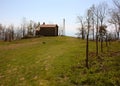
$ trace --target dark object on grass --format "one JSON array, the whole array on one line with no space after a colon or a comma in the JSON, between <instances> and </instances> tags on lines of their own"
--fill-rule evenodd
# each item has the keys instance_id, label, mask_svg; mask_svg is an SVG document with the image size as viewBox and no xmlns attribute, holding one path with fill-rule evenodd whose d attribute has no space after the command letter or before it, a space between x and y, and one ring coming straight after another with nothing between
<instances>
[{"instance_id":1,"label":"dark object on grass","mask_svg":"<svg viewBox=\"0 0 120 86\"><path fill-rule=\"evenodd\" d=\"M46 42L42 42L42 44L46 44Z\"/></svg>"}]
</instances>

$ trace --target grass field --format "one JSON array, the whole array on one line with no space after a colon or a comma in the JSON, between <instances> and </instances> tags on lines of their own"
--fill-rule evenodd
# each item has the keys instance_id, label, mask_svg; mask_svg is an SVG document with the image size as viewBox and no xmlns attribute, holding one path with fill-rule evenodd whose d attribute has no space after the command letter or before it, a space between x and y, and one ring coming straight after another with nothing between
<instances>
[{"instance_id":1,"label":"grass field","mask_svg":"<svg viewBox=\"0 0 120 86\"><path fill-rule=\"evenodd\" d=\"M88 69L85 68L85 40L81 40L76 38L68 37L43 37L39 38L36 38L19 40L11 42L4 42L0 41L0 86L78 86L82 85L101 86L119 86L120 84L120 42L116 41L117 42L112 42L109 48L109 52L108 53L106 48L104 49L104 53L100 55L101 58L99 59L95 57L95 42L91 41L90 42L90 46L89 63L90 68Z\"/></svg>"}]
</instances>

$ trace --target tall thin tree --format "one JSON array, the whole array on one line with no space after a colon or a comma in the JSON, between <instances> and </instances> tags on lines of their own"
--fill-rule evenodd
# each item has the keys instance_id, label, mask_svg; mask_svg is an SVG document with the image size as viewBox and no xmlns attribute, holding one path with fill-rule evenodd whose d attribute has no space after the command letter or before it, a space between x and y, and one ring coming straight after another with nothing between
<instances>
[{"instance_id":1,"label":"tall thin tree","mask_svg":"<svg viewBox=\"0 0 120 86\"><path fill-rule=\"evenodd\" d=\"M88 10L87 11L87 16L86 20L87 24L87 31L86 38L87 36L86 41L86 67L89 68L89 34L90 28L91 24L90 26L91 18L91 9L90 9Z\"/></svg>"},{"instance_id":2,"label":"tall thin tree","mask_svg":"<svg viewBox=\"0 0 120 86\"><path fill-rule=\"evenodd\" d=\"M84 24L85 24L84 20L82 16L79 16L77 17L80 23L79 34L80 35L82 36L82 39L85 39L85 28Z\"/></svg>"}]
</instances>

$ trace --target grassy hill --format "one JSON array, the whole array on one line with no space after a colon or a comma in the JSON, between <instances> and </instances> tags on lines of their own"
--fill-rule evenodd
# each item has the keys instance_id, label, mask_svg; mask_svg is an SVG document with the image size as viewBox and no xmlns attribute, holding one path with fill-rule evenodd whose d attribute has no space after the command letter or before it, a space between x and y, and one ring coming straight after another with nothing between
<instances>
[{"instance_id":1,"label":"grassy hill","mask_svg":"<svg viewBox=\"0 0 120 86\"><path fill-rule=\"evenodd\" d=\"M112 42L110 48L109 46L110 51L106 53L107 49L105 47L104 52L104 53L100 55L101 57L100 59L96 59L94 51L95 51L95 42L90 41L90 55L89 59L90 69L86 69L85 66L85 40L81 40L76 38L68 37L43 37L39 38L26 39L10 42L0 42L0 86L75 86L86 85L109 86L120 85L120 63L119 65L120 59L120 42Z\"/></svg>"}]
</instances>

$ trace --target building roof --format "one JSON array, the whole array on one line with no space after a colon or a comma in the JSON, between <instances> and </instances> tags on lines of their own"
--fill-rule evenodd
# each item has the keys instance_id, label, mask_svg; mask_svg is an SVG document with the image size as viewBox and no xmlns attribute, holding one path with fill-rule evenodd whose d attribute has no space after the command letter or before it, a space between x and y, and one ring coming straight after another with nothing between
<instances>
[{"instance_id":1,"label":"building roof","mask_svg":"<svg viewBox=\"0 0 120 86\"><path fill-rule=\"evenodd\" d=\"M44 24L40 25L40 27L58 27L58 25L56 24Z\"/></svg>"}]
</instances>

